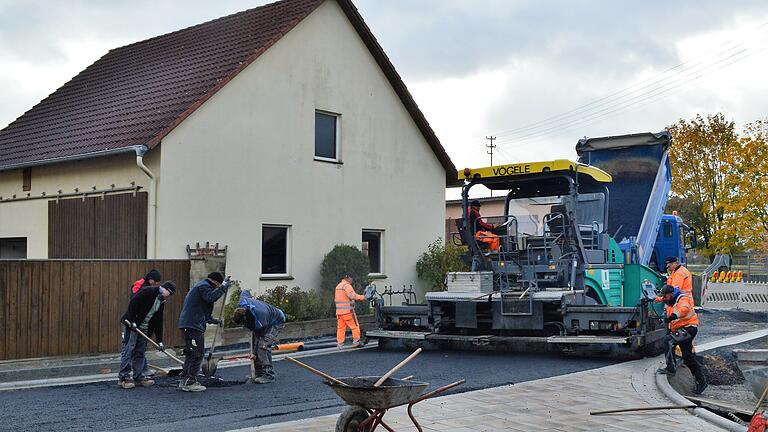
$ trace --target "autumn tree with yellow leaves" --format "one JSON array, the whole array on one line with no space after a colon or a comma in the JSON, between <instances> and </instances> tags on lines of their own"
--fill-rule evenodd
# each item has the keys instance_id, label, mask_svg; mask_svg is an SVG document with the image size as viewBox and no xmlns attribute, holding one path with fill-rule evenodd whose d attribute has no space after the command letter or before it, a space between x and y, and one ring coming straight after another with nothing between
<instances>
[{"instance_id":1,"label":"autumn tree with yellow leaves","mask_svg":"<svg viewBox=\"0 0 768 432\"><path fill-rule=\"evenodd\" d=\"M699 115L690 120L681 120L668 128L673 136L673 143L669 153L673 176L672 193L668 206L668 210L678 210L685 222L696 230L700 251L711 256L719 251L739 252L765 246L768 231L768 122L759 121L746 125L740 137L733 121L719 113L703 117Z\"/></svg>"}]
</instances>

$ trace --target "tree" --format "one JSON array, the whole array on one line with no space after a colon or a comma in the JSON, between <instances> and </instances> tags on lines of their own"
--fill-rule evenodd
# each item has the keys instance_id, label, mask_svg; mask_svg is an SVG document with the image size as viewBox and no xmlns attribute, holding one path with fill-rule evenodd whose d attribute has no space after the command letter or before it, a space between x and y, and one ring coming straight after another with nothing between
<instances>
[{"instance_id":1,"label":"tree","mask_svg":"<svg viewBox=\"0 0 768 432\"><path fill-rule=\"evenodd\" d=\"M689 121L682 119L668 128L673 136L673 144L669 153L673 176L672 189L673 197L685 204L680 213L696 231L702 253L712 255L718 250L729 250L733 252L743 249L744 245L740 243L736 227L740 226L739 215L734 208L727 205L737 194L730 171L734 169L733 153L739 149L739 141L734 122L726 119L722 112L705 118L699 115Z\"/></svg>"},{"instance_id":2,"label":"tree","mask_svg":"<svg viewBox=\"0 0 768 432\"><path fill-rule=\"evenodd\" d=\"M730 227L736 234L745 247L761 249L765 247L768 236L768 203L766 199L768 195L768 120L758 120L745 126L738 148L730 154L735 168L727 171L727 179L729 184L733 185L735 192L735 196L725 204L725 210L739 215L738 220Z\"/></svg>"}]
</instances>

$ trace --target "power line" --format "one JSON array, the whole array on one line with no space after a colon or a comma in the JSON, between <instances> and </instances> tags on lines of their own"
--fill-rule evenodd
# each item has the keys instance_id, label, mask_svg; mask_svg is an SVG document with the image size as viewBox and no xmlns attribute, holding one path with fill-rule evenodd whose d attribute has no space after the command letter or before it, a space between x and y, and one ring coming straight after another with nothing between
<instances>
[{"instance_id":1,"label":"power line","mask_svg":"<svg viewBox=\"0 0 768 432\"><path fill-rule=\"evenodd\" d=\"M657 96L664 94L696 81L710 73L724 68L766 50L766 46L759 50L750 52L745 49L720 60L700 70L691 72L684 77L689 79L678 79L649 91L615 103L581 118L577 118L530 133L498 140L502 143L513 143L518 144L535 138L539 136L546 136L560 131L569 129L573 126L578 125L593 124L595 120L623 111L629 108L645 106L649 104L637 105L648 100L652 103L658 100Z\"/></svg>"},{"instance_id":2,"label":"power line","mask_svg":"<svg viewBox=\"0 0 768 432\"><path fill-rule=\"evenodd\" d=\"M711 50L653 76L581 106L557 115L523 126L502 132L497 136L504 137L530 133L545 126L582 113L591 111L607 104L615 103L610 99L621 99L635 92L662 84L666 80L682 74L688 75L704 62L700 59L712 59ZM720 50L715 57L727 54L726 59L745 51L744 40L729 48ZM761 28L768 26L768 21L747 32L747 35L758 32ZM719 46L725 47L735 42L735 40L729 40ZM668 72L678 70L672 74ZM706 69L712 65L703 67Z\"/></svg>"}]
</instances>

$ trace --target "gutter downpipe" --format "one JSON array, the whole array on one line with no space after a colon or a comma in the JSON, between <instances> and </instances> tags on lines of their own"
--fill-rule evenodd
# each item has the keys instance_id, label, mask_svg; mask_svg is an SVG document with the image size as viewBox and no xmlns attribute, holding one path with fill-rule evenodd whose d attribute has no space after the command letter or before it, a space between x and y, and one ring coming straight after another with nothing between
<instances>
[{"instance_id":1,"label":"gutter downpipe","mask_svg":"<svg viewBox=\"0 0 768 432\"><path fill-rule=\"evenodd\" d=\"M145 146L138 146L135 148L136 158L136 165L150 180L148 189L149 197L149 208L147 226L147 259L156 259L156 230L157 208L157 190L156 177L143 162L143 157L149 149Z\"/></svg>"}]
</instances>

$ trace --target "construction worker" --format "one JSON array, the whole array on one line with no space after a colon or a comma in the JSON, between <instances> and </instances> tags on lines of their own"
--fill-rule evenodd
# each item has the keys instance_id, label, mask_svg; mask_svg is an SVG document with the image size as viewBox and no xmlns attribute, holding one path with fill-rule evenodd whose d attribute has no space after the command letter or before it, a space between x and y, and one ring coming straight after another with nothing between
<instances>
[{"instance_id":1,"label":"construction worker","mask_svg":"<svg viewBox=\"0 0 768 432\"><path fill-rule=\"evenodd\" d=\"M161 351L164 350L163 341L163 316L164 306L167 300L176 290L175 283L168 281L159 286L148 286L139 291L131 298L127 310L120 319L124 329L122 337L121 352L121 364L118 376L118 387L125 389L134 388L137 384L147 388L155 382L145 376L146 359L145 354L147 342L136 330L140 330L149 337L154 335ZM125 323L127 320L131 325Z\"/></svg>"},{"instance_id":2,"label":"construction worker","mask_svg":"<svg viewBox=\"0 0 768 432\"><path fill-rule=\"evenodd\" d=\"M496 227L484 221L480 213L481 203L477 200L473 200L468 211L467 219L475 238L482 244L485 244L490 251L497 251L500 246L500 238L495 234Z\"/></svg>"},{"instance_id":3,"label":"construction worker","mask_svg":"<svg viewBox=\"0 0 768 432\"><path fill-rule=\"evenodd\" d=\"M665 258L665 263L668 276L667 279L667 285L680 288L681 293L693 298L692 277L689 271L679 263L678 257L670 256ZM657 302L664 302L662 296L657 296L654 301Z\"/></svg>"},{"instance_id":4,"label":"construction worker","mask_svg":"<svg viewBox=\"0 0 768 432\"><path fill-rule=\"evenodd\" d=\"M146 286L150 286L155 287L159 286L160 282L162 278L161 274L157 269L152 269L142 278L139 279L133 283L131 289L132 295L136 294L140 289Z\"/></svg>"},{"instance_id":5,"label":"construction worker","mask_svg":"<svg viewBox=\"0 0 768 432\"><path fill-rule=\"evenodd\" d=\"M353 341L353 347L361 347L360 341L361 335L358 321L355 312L355 301L361 301L366 300L366 297L355 292L352 286L353 278L350 274L346 274L335 288L335 302L337 322L337 345L339 349L343 347L346 335L346 328L349 327L352 333Z\"/></svg>"},{"instance_id":6,"label":"construction worker","mask_svg":"<svg viewBox=\"0 0 768 432\"><path fill-rule=\"evenodd\" d=\"M693 342L698 330L699 321L694 308L693 298L683 293L681 289L670 285L665 285L661 291L661 295L665 304L665 319L669 328L669 332L665 338L667 346L666 359L666 367L658 369L660 374L675 375L677 368L675 357L675 347L679 345L684 363L689 369L697 382L693 392L700 395L707 386L706 379L693 351Z\"/></svg>"},{"instance_id":7,"label":"construction worker","mask_svg":"<svg viewBox=\"0 0 768 432\"><path fill-rule=\"evenodd\" d=\"M212 272L204 279L196 283L190 290L185 299L179 318L178 327L181 331L185 344L184 353L185 357L178 389L183 391L192 392L206 391L206 387L198 383L196 377L201 367L204 351L204 334L207 324L223 325L220 321L212 317L214 303L225 294L231 283L229 277L225 280L223 275L218 272Z\"/></svg>"},{"instance_id":8,"label":"construction worker","mask_svg":"<svg viewBox=\"0 0 768 432\"><path fill-rule=\"evenodd\" d=\"M249 290L243 290L240 296L238 307L234 310L233 321L238 324L243 326L252 332L252 353L255 370L255 375L252 379L254 383L263 384L273 382L275 378L272 362L272 347L277 344L278 336L286 321L284 312L277 308L267 303L254 299Z\"/></svg>"}]
</instances>

